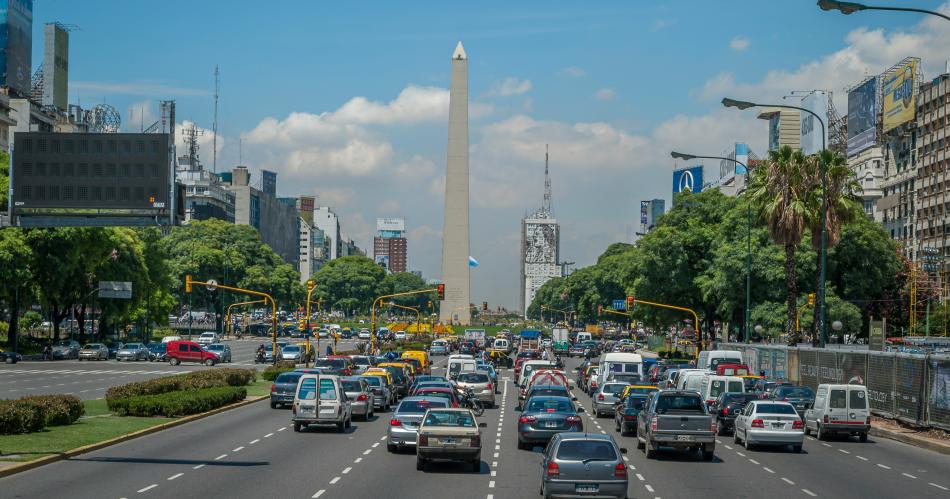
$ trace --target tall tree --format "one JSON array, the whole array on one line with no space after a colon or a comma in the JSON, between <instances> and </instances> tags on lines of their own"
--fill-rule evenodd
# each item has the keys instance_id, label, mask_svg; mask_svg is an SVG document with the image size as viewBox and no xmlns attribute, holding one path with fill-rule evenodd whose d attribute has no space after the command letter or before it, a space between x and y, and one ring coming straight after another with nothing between
<instances>
[{"instance_id":1,"label":"tall tree","mask_svg":"<svg viewBox=\"0 0 950 499\"><path fill-rule=\"evenodd\" d=\"M346 256L331 261L321 267L314 276L318 290L314 292L323 300L325 310L331 309L339 311L349 315L357 311L368 310L375 299L385 276L385 271L371 259L361 256Z\"/></svg>"},{"instance_id":2,"label":"tall tree","mask_svg":"<svg viewBox=\"0 0 950 499\"><path fill-rule=\"evenodd\" d=\"M31 296L31 289L32 274L30 264L32 260L32 250L28 243L22 230L15 228L0 230L0 273L6 283L0 287L0 301L6 304L9 311L9 326L6 347L11 351L18 351L18 325L19 311L22 307L22 303L27 303Z\"/></svg>"}]
</instances>

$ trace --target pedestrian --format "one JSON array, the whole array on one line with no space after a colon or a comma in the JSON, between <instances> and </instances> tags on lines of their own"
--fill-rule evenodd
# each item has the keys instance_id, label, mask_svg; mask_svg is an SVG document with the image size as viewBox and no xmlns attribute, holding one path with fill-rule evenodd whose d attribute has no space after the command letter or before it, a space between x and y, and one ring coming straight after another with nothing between
<instances>
[{"instance_id":1,"label":"pedestrian","mask_svg":"<svg viewBox=\"0 0 950 499\"><path fill-rule=\"evenodd\" d=\"M326 355L329 356L330 356L333 354L333 350L331 345L327 345L326 351Z\"/></svg>"}]
</instances>

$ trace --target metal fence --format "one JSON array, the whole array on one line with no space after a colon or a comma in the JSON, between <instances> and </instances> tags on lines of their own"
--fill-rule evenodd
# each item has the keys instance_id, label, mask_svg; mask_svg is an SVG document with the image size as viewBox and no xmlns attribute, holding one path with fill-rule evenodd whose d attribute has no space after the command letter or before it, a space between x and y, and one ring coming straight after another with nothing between
<instances>
[{"instance_id":1,"label":"metal fence","mask_svg":"<svg viewBox=\"0 0 950 499\"><path fill-rule=\"evenodd\" d=\"M894 418L917 425L950 430L950 355L924 355L853 350L821 349L804 346L796 347L769 345L723 344L719 348L742 351L744 360L750 367L773 378L784 379L816 389L821 383L850 383L867 385L872 412L883 417Z\"/></svg>"}]
</instances>

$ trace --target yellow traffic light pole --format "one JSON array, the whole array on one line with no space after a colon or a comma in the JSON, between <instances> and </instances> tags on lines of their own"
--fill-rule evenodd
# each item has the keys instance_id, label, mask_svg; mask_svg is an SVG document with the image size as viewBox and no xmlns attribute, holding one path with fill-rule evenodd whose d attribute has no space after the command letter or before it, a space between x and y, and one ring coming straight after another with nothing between
<instances>
[{"instance_id":1,"label":"yellow traffic light pole","mask_svg":"<svg viewBox=\"0 0 950 499\"><path fill-rule=\"evenodd\" d=\"M232 322L231 317L231 311L233 307L237 306L264 303L267 301L263 299L259 300L247 301L235 303L229 305L226 314L226 323L227 325L226 330L231 333Z\"/></svg>"},{"instance_id":2,"label":"yellow traffic light pole","mask_svg":"<svg viewBox=\"0 0 950 499\"><path fill-rule=\"evenodd\" d=\"M193 285L205 286L210 291L221 289L230 291L258 296L270 301L272 308L272 350L275 364L277 361L277 326L276 303L273 297L266 293L219 284L215 282L202 282L192 280L191 275L186 273L185 286L185 293L191 293Z\"/></svg>"},{"instance_id":3,"label":"yellow traffic light pole","mask_svg":"<svg viewBox=\"0 0 950 499\"><path fill-rule=\"evenodd\" d=\"M654 302L633 298L633 303L638 303L646 305L669 309L688 312L693 315L694 321L694 330L699 338L700 342L700 351L705 350L705 342L699 328L699 323L698 316L695 311L689 308L682 307ZM630 300L628 296L628 298L628 303Z\"/></svg>"},{"instance_id":4,"label":"yellow traffic light pole","mask_svg":"<svg viewBox=\"0 0 950 499\"><path fill-rule=\"evenodd\" d=\"M438 287L429 289L411 291L380 296L375 299L371 306L371 349L369 354L374 354L376 350L376 339L377 335L376 330L376 324L375 309L384 299L405 296L429 293L438 291Z\"/></svg>"},{"instance_id":5,"label":"yellow traffic light pole","mask_svg":"<svg viewBox=\"0 0 950 499\"><path fill-rule=\"evenodd\" d=\"M309 360L311 356L311 327L310 323L311 317L311 302L312 294L316 288L314 279L308 279L307 284L308 289L306 303L306 321L305 336L307 339L306 345L307 349L307 362L305 362L305 367L309 367ZM317 355L313 355L314 359Z\"/></svg>"},{"instance_id":6,"label":"yellow traffic light pole","mask_svg":"<svg viewBox=\"0 0 950 499\"><path fill-rule=\"evenodd\" d=\"M420 309L415 307L402 306L393 302L386 302L384 301L380 303L380 306L384 306L387 305L398 308L413 311L417 314L417 332L421 325L421 316Z\"/></svg>"},{"instance_id":7,"label":"yellow traffic light pole","mask_svg":"<svg viewBox=\"0 0 950 499\"><path fill-rule=\"evenodd\" d=\"M572 311L568 311L554 308L545 306L546 305L541 305L542 312L544 310L549 310L557 312L560 312L564 314L564 321L568 323L568 313L572 314L576 312ZM542 318L542 323L543 321L543 316Z\"/></svg>"}]
</instances>

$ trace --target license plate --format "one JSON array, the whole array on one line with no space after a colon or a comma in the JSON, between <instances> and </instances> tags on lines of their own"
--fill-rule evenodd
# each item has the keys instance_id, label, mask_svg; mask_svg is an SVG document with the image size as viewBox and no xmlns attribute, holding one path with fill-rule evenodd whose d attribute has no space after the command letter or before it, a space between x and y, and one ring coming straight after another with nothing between
<instances>
[{"instance_id":1,"label":"license plate","mask_svg":"<svg viewBox=\"0 0 950 499\"><path fill-rule=\"evenodd\" d=\"M693 436L689 435L677 435L676 438L677 441L691 441L693 440Z\"/></svg>"},{"instance_id":2,"label":"license plate","mask_svg":"<svg viewBox=\"0 0 950 499\"><path fill-rule=\"evenodd\" d=\"M772 427L775 429L783 429L785 426L785 424L783 423L772 423Z\"/></svg>"},{"instance_id":3,"label":"license plate","mask_svg":"<svg viewBox=\"0 0 950 499\"><path fill-rule=\"evenodd\" d=\"M593 484L575 484L575 492L580 493L597 493L599 490L599 485Z\"/></svg>"},{"instance_id":4,"label":"license plate","mask_svg":"<svg viewBox=\"0 0 950 499\"><path fill-rule=\"evenodd\" d=\"M458 440L453 438L442 438L438 440L439 443L445 445L456 445L458 444Z\"/></svg>"},{"instance_id":5,"label":"license plate","mask_svg":"<svg viewBox=\"0 0 950 499\"><path fill-rule=\"evenodd\" d=\"M549 421L545 422L545 427L550 428L555 428L559 426L557 422L555 421Z\"/></svg>"}]
</instances>

